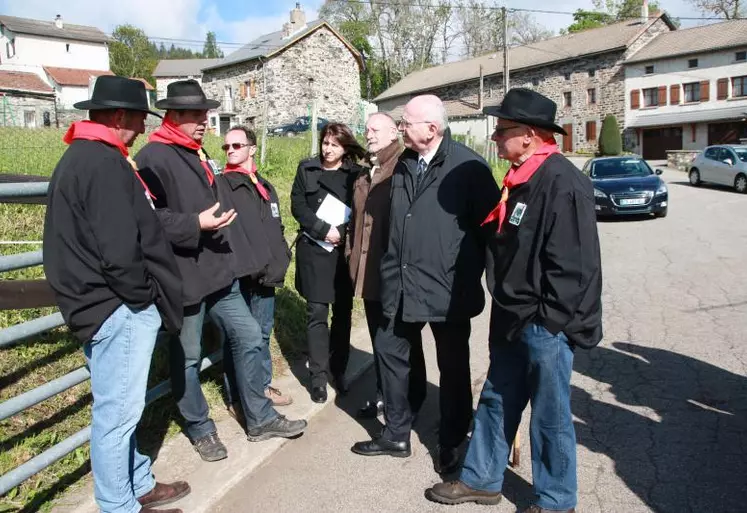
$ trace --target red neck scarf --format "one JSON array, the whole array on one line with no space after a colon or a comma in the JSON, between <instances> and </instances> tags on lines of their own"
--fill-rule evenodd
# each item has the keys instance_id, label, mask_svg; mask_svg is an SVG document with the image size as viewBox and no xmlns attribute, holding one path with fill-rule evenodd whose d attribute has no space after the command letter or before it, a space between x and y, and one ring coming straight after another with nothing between
<instances>
[{"instance_id":1,"label":"red neck scarf","mask_svg":"<svg viewBox=\"0 0 747 513\"><path fill-rule=\"evenodd\" d=\"M123 142L106 126L89 120L84 120L72 123L68 130L63 137L63 142L70 144L75 140L79 139L103 142L118 149L132 167L136 176L144 188L147 194L152 199L156 199L139 174L136 164L130 156L127 148Z\"/></svg>"},{"instance_id":2,"label":"red neck scarf","mask_svg":"<svg viewBox=\"0 0 747 513\"><path fill-rule=\"evenodd\" d=\"M200 143L197 142L179 130L177 125L167 118L165 118L162 123L161 127L149 136L149 142L156 142L180 146L197 151L199 157L207 178L209 185L212 186L214 182L214 174L207 161L207 157Z\"/></svg>"},{"instance_id":3,"label":"red neck scarf","mask_svg":"<svg viewBox=\"0 0 747 513\"><path fill-rule=\"evenodd\" d=\"M237 172L246 175L255 186L261 197L266 201L270 201L270 197L269 193L262 183L256 177L257 168L256 164L253 160L252 163L251 168L248 170L240 166L230 164L229 162L224 169L224 174L226 173Z\"/></svg>"},{"instance_id":4,"label":"red neck scarf","mask_svg":"<svg viewBox=\"0 0 747 513\"><path fill-rule=\"evenodd\" d=\"M500 234L506 215L506 205L511 189L530 180L537 170L545 161L550 155L561 152L555 142L546 142L533 154L525 161L518 166L512 166L504 178L502 194L499 203L491 213L486 218L481 225L486 224L498 219L498 231Z\"/></svg>"}]
</instances>

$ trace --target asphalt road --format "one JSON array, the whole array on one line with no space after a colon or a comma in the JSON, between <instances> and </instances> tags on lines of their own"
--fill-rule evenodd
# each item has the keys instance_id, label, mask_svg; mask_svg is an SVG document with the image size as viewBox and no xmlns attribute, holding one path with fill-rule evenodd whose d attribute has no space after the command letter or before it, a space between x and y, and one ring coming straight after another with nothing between
<instances>
[{"instance_id":1,"label":"asphalt road","mask_svg":"<svg viewBox=\"0 0 747 513\"><path fill-rule=\"evenodd\" d=\"M743 491L747 488L747 245L747 198L725 189L690 187L683 173L667 170L663 176L670 185L670 205L668 218L605 221L598 223L603 248L605 340L592 351L577 351L574 367L572 403L578 440L579 512L747 512ZM436 450L438 372L431 344L426 343L430 386L428 399L413 434L413 457L404 460L384 457L364 458L350 453L350 446L381 427L377 421L360 424L352 414L373 389L373 376L370 371L354 385L350 394L315 417L305 435L282 449L224 497L215 511L324 512L516 511L531 501L531 473L526 418L522 428L522 461L519 468L506 470L505 500L498 506L439 506L425 501L423 490L438 480L429 451ZM487 313L473 321L472 352L472 379L478 393L487 368Z\"/></svg>"}]
</instances>

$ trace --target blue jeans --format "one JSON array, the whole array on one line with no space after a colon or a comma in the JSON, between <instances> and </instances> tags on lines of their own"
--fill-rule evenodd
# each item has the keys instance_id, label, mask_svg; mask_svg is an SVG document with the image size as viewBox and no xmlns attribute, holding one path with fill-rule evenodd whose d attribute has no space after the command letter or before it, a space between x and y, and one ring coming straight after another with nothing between
<instances>
[{"instance_id":1,"label":"blue jeans","mask_svg":"<svg viewBox=\"0 0 747 513\"><path fill-rule=\"evenodd\" d=\"M150 459L138 452L135 431L144 409L148 375L157 334L162 321L154 304L140 311L131 310L127 305L121 305L105 321L91 340L84 344L84 352L91 375L91 386L93 397L91 443L91 459L94 482L94 496L102 513L135 513L141 510L137 498L151 491L155 485Z\"/></svg>"},{"instance_id":2,"label":"blue jeans","mask_svg":"<svg viewBox=\"0 0 747 513\"><path fill-rule=\"evenodd\" d=\"M537 506L551 510L562 510L575 508L577 500L576 442L570 402L570 384L573 360L573 352L563 332L553 335L540 325L530 324L522 331L520 340L510 342L500 341L491 345L490 366L475 417L473 434L465 458L460 480L474 489L496 492L501 491L510 449L527 403L531 401L530 437L533 483Z\"/></svg>"},{"instance_id":3,"label":"blue jeans","mask_svg":"<svg viewBox=\"0 0 747 513\"><path fill-rule=\"evenodd\" d=\"M172 378L173 390L180 412L184 418L187 435L193 441L216 432L215 424L209 417L209 409L199 382L199 368L202 350L201 339L204 317L207 313L216 326L226 337L236 369L237 388L248 427L260 426L274 420L278 415L264 394L263 346L261 330L241 294L238 279L231 286L210 295L198 306L186 308L183 326L178 339L172 346Z\"/></svg>"},{"instance_id":4,"label":"blue jeans","mask_svg":"<svg viewBox=\"0 0 747 513\"><path fill-rule=\"evenodd\" d=\"M252 286L242 286L241 291L246 303L249 307L251 314L261 327L263 345L262 350L262 363L264 379L264 388L266 389L270 386L272 379L272 362L270 350L270 339L274 324L275 302L275 288L258 285ZM229 404L237 402L239 398L235 397L236 381L234 362L228 345L224 343L224 380L226 399Z\"/></svg>"}]
</instances>

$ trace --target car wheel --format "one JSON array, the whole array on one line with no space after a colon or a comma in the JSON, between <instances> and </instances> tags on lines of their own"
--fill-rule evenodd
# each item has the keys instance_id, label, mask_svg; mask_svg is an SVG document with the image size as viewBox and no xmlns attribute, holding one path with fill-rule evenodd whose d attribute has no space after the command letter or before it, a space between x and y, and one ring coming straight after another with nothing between
<instances>
[{"instance_id":1,"label":"car wheel","mask_svg":"<svg viewBox=\"0 0 747 513\"><path fill-rule=\"evenodd\" d=\"M285 133L286 137L294 137L295 135L295 133L291 131L289 131Z\"/></svg>"},{"instance_id":2,"label":"car wheel","mask_svg":"<svg viewBox=\"0 0 747 513\"><path fill-rule=\"evenodd\" d=\"M735 178L734 187L737 192L742 194L747 193L747 176L741 173Z\"/></svg>"},{"instance_id":3,"label":"car wheel","mask_svg":"<svg viewBox=\"0 0 747 513\"><path fill-rule=\"evenodd\" d=\"M656 213L655 216L657 218L664 218L666 217L668 212L668 208L666 208L661 211Z\"/></svg>"},{"instance_id":4,"label":"car wheel","mask_svg":"<svg viewBox=\"0 0 747 513\"><path fill-rule=\"evenodd\" d=\"M689 173L689 181L691 185L696 186L700 185L701 182L699 170L696 168L692 168Z\"/></svg>"}]
</instances>

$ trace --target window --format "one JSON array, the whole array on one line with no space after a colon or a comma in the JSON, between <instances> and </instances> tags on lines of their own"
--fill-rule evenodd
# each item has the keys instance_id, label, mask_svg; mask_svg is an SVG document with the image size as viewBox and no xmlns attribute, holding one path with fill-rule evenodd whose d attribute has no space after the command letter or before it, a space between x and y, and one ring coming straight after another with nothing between
<instances>
[{"instance_id":1,"label":"window","mask_svg":"<svg viewBox=\"0 0 747 513\"><path fill-rule=\"evenodd\" d=\"M571 92L565 92L563 93L564 105L566 107L571 107L572 105L572 97Z\"/></svg>"},{"instance_id":2,"label":"window","mask_svg":"<svg viewBox=\"0 0 747 513\"><path fill-rule=\"evenodd\" d=\"M735 55L735 60L738 61L747 61L747 51L737 51Z\"/></svg>"},{"instance_id":3,"label":"window","mask_svg":"<svg viewBox=\"0 0 747 513\"><path fill-rule=\"evenodd\" d=\"M15 56L15 39L10 39L6 44L6 53L8 58L11 58Z\"/></svg>"},{"instance_id":4,"label":"window","mask_svg":"<svg viewBox=\"0 0 747 513\"><path fill-rule=\"evenodd\" d=\"M732 97L747 97L747 76L741 76L732 78Z\"/></svg>"},{"instance_id":5,"label":"window","mask_svg":"<svg viewBox=\"0 0 747 513\"><path fill-rule=\"evenodd\" d=\"M588 72L589 77L594 77L595 75L595 69L589 69Z\"/></svg>"},{"instance_id":6,"label":"window","mask_svg":"<svg viewBox=\"0 0 747 513\"><path fill-rule=\"evenodd\" d=\"M700 102L701 98L700 91L701 93L701 88L700 83L697 82L693 83L688 83L683 85L684 93L684 102L687 103Z\"/></svg>"},{"instance_id":7,"label":"window","mask_svg":"<svg viewBox=\"0 0 747 513\"><path fill-rule=\"evenodd\" d=\"M643 107L655 107L659 105L658 98L659 94L658 93L658 88L650 88L646 89L643 89Z\"/></svg>"},{"instance_id":8,"label":"window","mask_svg":"<svg viewBox=\"0 0 747 513\"><path fill-rule=\"evenodd\" d=\"M597 137L596 130L596 121L586 121L586 141L590 142L592 141L596 141Z\"/></svg>"},{"instance_id":9,"label":"window","mask_svg":"<svg viewBox=\"0 0 747 513\"><path fill-rule=\"evenodd\" d=\"M688 68L697 68L698 66L698 59L692 59L688 60Z\"/></svg>"},{"instance_id":10,"label":"window","mask_svg":"<svg viewBox=\"0 0 747 513\"><path fill-rule=\"evenodd\" d=\"M571 79L571 73L564 73L564 79L568 81L569 80Z\"/></svg>"},{"instance_id":11,"label":"window","mask_svg":"<svg viewBox=\"0 0 747 513\"><path fill-rule=\"evenodd\" d=\"M70 44L68 44L70 43L66 44L66 52L69 53L70 53Z\"/></svg>"},{"instance_id":12,"label":"window","mask_svg":"<svg viewBox=\"0 0 747 513\"><path fill-rule=\"evenodd\" d=\"M257 93L256 92L256 82L254 78L251 78L249 82L249 94L251 98L255 98Z\"/></svg>"},{"instance_id":13,"label":"window","mask_svg":"<svg viewBox=\"0 0 747 513\"><path fill-rule=\"evenodd\" d=\"M539 79L537 78L533 78L532 81L532 85L534 86L538 86L539 84Z\"/></svg>"},{"instance_id":14,"label":"window","mask_svg":"<svg viewBox=\"0 0 747 513\"><path fill-rule=\"evenodd\" d=\"M654 67L653 65L649 65L645 67L645 73L646 75L653 74L654 72Z\"/></svg>"},{"instance_id":15,"label":"window","mask_svg":"<svg viewBox=\"0 0 747 513\"><path fill-rule=\"evenodd\" d=\"M36 112L34 111L24 111L24 127L29 128L36 128Z\"/></svg>"},{"instance_id":16,"label":"window","mask_svg":"<svg viewBox=\"0 0 747 513\"><path fill-rule=\"evenodd\" d=\"M707 159L719 161L723 160L726 156L723 148L719 147L713 147L708 149L707 149L704 155Z\"/></svg>"},{"instance_id":17,"label":"window","mask_svg":"<svg viewBox=\"0 0 747 513\"><path fill-rule=\"evenodd\" d=\"M590 105L596 104L596 89L594 88L589 88L591 89L587 89L587 100Z\"/></svg>"}]
</instances>

